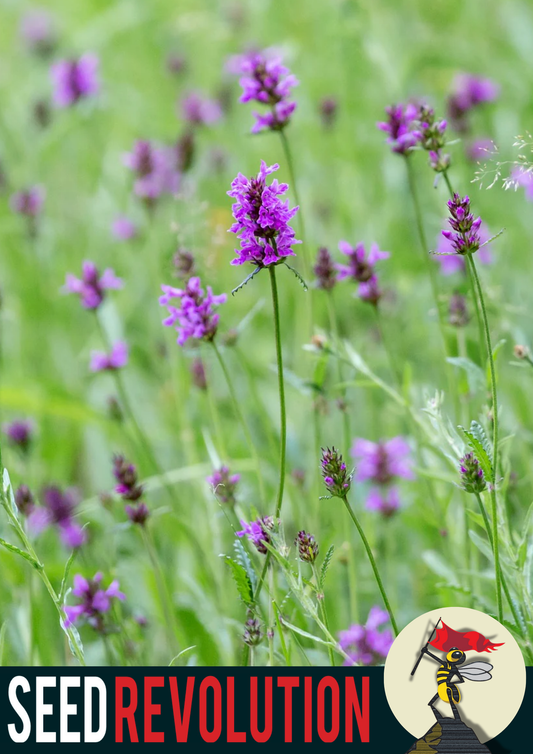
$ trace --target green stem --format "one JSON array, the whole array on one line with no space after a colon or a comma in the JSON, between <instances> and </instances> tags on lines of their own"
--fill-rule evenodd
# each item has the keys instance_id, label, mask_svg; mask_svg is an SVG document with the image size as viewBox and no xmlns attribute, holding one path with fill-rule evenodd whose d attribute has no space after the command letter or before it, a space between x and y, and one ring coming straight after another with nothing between
<instances>
[{"instance_id":1,"label":"green stem","mask_svg":"<svg viewBox=\"0 0 533 754\"><path fill-rule=\"evenodd\" d=\"M264 484L261 472L261 467L259 455L256 447L254 443L247 423L245 419L239 402L237 398L231 377L215 340L210 341L224 375L237 417L241 425L248 448L252 454L256 468L256 472L260 491L260 496L264 506L266 503L266 496Z\"/></svg>"},{"instance_id":2,"label":"green stem","mask_svg":"<svg viewBox=\"0 0 533 754\"><path fill-rule=\"evenodd\" d=\"M274 595L273 577L274 573L272 563L269 568L269 614L267 631L269 648L269 660L268 665L272 668L274 665L274 609L273 605Z\"/></svg>"},{"instance_id":3,"label":"green stem","mask_svg":"<svg viewBox=\"0 0 533 754\"><path fill-rule=\"evenodd\" d=\"M276 352L277 360L278 382L280 409L280 446L279 469L279 481L275 513L275 518L279 518L282 505L285 480L286 466L286 436L287 432L286 421L286 411L282 352L281 339L280 316L278 293L277 289L275 265L271 265L268 267L270 275L275 331Z\"/></svg>"},{"instance_id":4,"label":"green stem","mask_svg":"<svg viewBox=\"0 0 533 754\"><path fill-rule=\"evenodd\" d=\"M343 415L344 447L349 448L351 444L351 439L350 418L345 401L346 391L346 387L339 387L339 395L341 403L340 409ZM330 289L326 294L329 322L331 333L335 341L336 348L339 349L341 345L338 325L333 303L333 293ZM338 379L341 386L343 382L343 375L342 362L337 359Z\"/></svg>"},{"instance_id":5,"label":"green stem","mask_svg":"<svg viewBox=\"0 0 533 754\"><path fill-rule=\"evenodd\" d=\"M329 626L325 601L325 594L317 592L317 600L322 621L328 632L329 632ZM328 654L331 666L335 667L335 659L333 647L328 644ZM320 580L316 563L315 561L312 565L315 581L318 591Z\"/></svg>"},{"instance_id":6,"label":"green stem","mask_svg":"<svg viewBox=\"0 0 533 754\"><path fill-rule=\"evenodd\" d=\"M145 526L141 526L141 533L145 547L151 563L165 619L165 626L167 633L167 639L169 647L175 655L179 650L176 648L175 641L178 637L178 633L174 617L174 613L163 572L158 557L152 538Z\"/></svg>"},{"instance_id":7,"label":"green stem","mask_svg":"<svg viewBox=\"0 0 533 754\"><path fill-rule=\"evenodd\" d=\"M389 616L392 627L395 634L397 636L399 632L381 577L371 549L363 530L346 496L345 495L342 499L348 512L358 531L363 543L375 577L376 581Z\"/></svg>"},{"instance_id":8,"label":"green stem","mask_svg":"<svg viewBox=\"0 0 533 754\"><path fill-rule=\"evenodd\" d=\"M498 477L498 432L499 428L496 379L490 333L487 314L482 290L473 257L468 253L467 258L478 295L481 309L488 355L491 386L493 422L493 473L490 488L493 531L493 542L496 582L496 595L498 615L500 622L503 617L501 586L501 568L499 556L499 536L498 531L496 486Z\"/></svg>"}]
</instances>

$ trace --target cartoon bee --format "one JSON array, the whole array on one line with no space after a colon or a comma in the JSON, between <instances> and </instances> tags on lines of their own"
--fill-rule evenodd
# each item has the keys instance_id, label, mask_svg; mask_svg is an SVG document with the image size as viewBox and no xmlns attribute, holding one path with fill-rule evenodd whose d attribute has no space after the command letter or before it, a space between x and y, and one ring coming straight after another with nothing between
<instances>
[{"instance_id":1,"label":"cartoon bee","mask_svg":"<svg viewBox=\"0 0 533 754\"><path fill-rule=\"evenodd\" d=\"M421 649L421 653L426 655L438 663L439 667L437 671L437 692L427 705L432 707L439 698L452 705L452 710L461 700L461 693L456 684L464 683L465 680L478 681L486 681L492 678L490 671L494 668L490 663L479 661L470 663L458 669L466 661L466 653L453 646L447 653L444 661L429 651L427 645ZM458 679L453 682L454 678Z\"/></svg>"}]
</instances>

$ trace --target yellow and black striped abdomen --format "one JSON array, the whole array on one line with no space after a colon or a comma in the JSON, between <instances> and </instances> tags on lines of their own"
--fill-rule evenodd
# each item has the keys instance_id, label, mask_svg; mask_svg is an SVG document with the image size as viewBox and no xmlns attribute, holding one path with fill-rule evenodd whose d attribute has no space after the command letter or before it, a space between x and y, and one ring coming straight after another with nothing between
<instances>
[{"instance_id":1,"label":"yellow and black striped abdomen","mask_svg":"<svg viewBox=\"0 0 533 754\"><path fill-rule=\"evenodd\" d=\"M461 698L460 692L456 685L450 682L449 680L451 676L451 664L446 662L440 666L437 672L437 676L438 692L439 696L444 702L449 703L448 690L449 688L452 693L452 698L455 703L459 703Z\"/></svg>"}]
</instances>

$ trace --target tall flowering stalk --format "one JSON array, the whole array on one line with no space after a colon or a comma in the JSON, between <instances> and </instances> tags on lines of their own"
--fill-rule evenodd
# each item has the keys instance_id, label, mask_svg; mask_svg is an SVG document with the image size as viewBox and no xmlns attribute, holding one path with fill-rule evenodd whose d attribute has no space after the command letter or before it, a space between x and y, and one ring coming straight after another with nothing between
<instances>
[{"instance_id":1,"label":"tall flowering stalk","mask_svg":"<svg viewBox=\"0 0 533 754\"><path fill-rule=\"evenodd\" d=\"M492 475L490 483L493 535L493 544L495 567L497 608L499 619L503 618L502 597L502 575L499 554L499 542L497 508L497 491L499 451L498 447L499 435L499 426L496 379L490 331L484 298L473 255L477 252L481 245L480 233L481 217L475 218L470 209L470 201L468 196L461 198L456 192L448 203L450 217L448 221L451 229L442 231L443 236L450 242L455 253L466 258L479 301L489 365L492 401L493 436L492 440L493 448Z\"/></svg>"},{"instance_id":2,"label":"tall flowering stalk","mask_svg":"<svg viewBox=\"0 0 533 754\"><path fill-rule=\"evenodd\" d=\"M325 486L328 492L328 497L337 497L342 500L360 536L375 577L376 581L391 622L395 635L398 635L398 628L372 550L363 529L350 504L347 497L350 490L354 472L349 472L341 454L333 447L322 450L322 455L320 464Z\"/></svg>"}]
</instances>

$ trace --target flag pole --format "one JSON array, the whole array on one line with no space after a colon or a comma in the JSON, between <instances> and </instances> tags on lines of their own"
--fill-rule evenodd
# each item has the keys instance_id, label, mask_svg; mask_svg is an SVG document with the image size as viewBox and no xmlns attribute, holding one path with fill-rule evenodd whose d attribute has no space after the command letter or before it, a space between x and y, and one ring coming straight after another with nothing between
<instances>
[{"instance_id":1,"label":"flag pole","mask_svg":"<svg viewBox=\"0 0 533 754\"><path fill-rule=\"evenodd\" d=\"M420 663L424 653L432 639L434 634L436 633L437 627L441 621L440 616L432 631L429 638L426 643L424 647L420 650L420 654L412 671L411 672L411 676L415 676L414 675Z\"/></svg>"}]
</instances>

